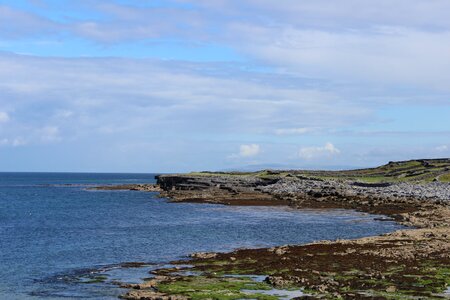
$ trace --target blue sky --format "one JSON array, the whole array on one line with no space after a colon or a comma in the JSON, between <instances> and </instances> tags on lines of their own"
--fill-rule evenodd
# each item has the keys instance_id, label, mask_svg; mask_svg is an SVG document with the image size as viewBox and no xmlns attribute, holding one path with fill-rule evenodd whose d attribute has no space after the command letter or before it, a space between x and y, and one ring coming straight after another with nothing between
<instances>
[{"instance_id":1,"label":"blue sky","mask_svg":"<svg viewBox=\"0 0 450 300\"><path fill-rule=\"evenodd\" d=\"M277 165L286 167L325 168L374 166L393 160L450 156L450 2L446 0L380 0L376 1L286 0L196 0L153 1L149 0L26 0L0 1L0 171L172 172L233 169L243 166Z\"/></svg>"}]
</instances>

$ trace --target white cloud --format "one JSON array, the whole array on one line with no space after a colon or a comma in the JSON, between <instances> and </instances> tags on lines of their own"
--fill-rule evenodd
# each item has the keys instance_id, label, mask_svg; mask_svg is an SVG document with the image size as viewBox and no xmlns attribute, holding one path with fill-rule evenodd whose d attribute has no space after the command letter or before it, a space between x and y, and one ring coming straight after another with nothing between
<instances>
[{"instance_id":1,"label":"white cloud","mask_svg":"<svg viewBox=\"0 0 450 300\"><path fill-rule=\"evenodd\" d=\"M178 0L187 4L189 8L177 5L156 7L120 3L112 1L99 1L91 8L108 17L101 20L80 20L58 25L60 32L68 31L80 37L102 43L121 43L132 40L149 40L167 37L178 39L186 43L214 43L228 47L266 64L275 66L293 73L336 80L365 81L383 85L387 83L392 85L405 84L449 91L447 83L450 77L450 59L448 55L450 48L450 22L446 13L450 8L449 1L437 0L432 2L424 0L380 0L369 4L352 0L345 0L334 3L329 0L306 1L288 0L282 6L276 0L212 1ZM13 22L35 25L25 29L52 27L37 16L26 14L25 22ZM13 12L5 7L3 13L7 16ZM22 31L21 26L16 31Z\"/></svg>"},{"instance_id":2,"label":"white cloud","mask_svg":"<svg viewBox=\"0 0 450 300\"><path fill-rule=\"evenodd\" d=\"M251 56L294 73L321 78L340 80L348 80L373 84L402 84L448 92L449 90L447 83L450 77L450 58L447 54L450 50L450 30L431 32L414 28L374 28L369 30L328 31L323 29L299 28L288 26L271 27L257 24L239 23L233 25L233 30L240 41L247 41L235 44L238 48Z\"/></svg>"},{"instance_id":3,"label":"white cloud","mask_svg":"<svg viewBox=\"0 0 450 300\"><path fill-rule=\"evenodd\" d=\"M17 147L22 146L27 144L27 142L21 137L15 137L17 138L10 139L6 138L0 139L0 146L8 146Z\"/></svg>"},{"instance_id":4,"label":"white cloud","mask_svg":"<svg viewBox=\"0 0 450 300\"><path fill-rule=\"evenodd\" d=\"M58 141L62 138L59 135L60 130L59 129L57 126L48 126L41 128L39 131L41 140L44 142L53 142Z\"/></svg>"},{"instance_id":5,"label":"white cloud","mask_svg":"<svg viewBox=\"0 0 450 300\"><path fill-rule=\"evenodd\" d=\"M312 126L334 128L344 125L349 126L371 119L371 111L365 107L341 97L337 91L324 91L304 86L303 79L277 73L263 74L259 72L243 71L239 64L235 67L216 63L189 63L173 61L98 58L94 59L82 58L77 59L47 58L0 54L0 107L7 107L20 116L10 134L27 137L30 142L55 140L59 131L70 137L91 136L108 132L136 135L140 132L151 132L152 128L161 127L169 134L204 134L211 135L240 133L247 134L274 132L274 128L284 128L277 134L300 133L306 129L295 128L299 119ZM54 127L34 133L35 137L29 137L33 132L48 126ZM225 67L228 71L226 76L217 71ZM287 87L283 80L287 80L291 83Z\"/></svg>"},{"instance_id":6,"label":"white cloud","mask_svg":"<svg viewBox=\"0 0 450 300\"><path fill-rule=\"evenodd\" d=\"M232 49L267 66L275 66L284 71L305 76L330 79L335 81L368 82L383 87L389 84L394 88L404 84L414 88L421 87L449 92L448 83L450 76L450 20L446 14L450 9L450 2L446 0L387 0L373 1L369 4L363 1L345 0L335 2L328 0L305 1L287 0L281 5L276 0L246 0L240 1L184 0L170 1L160 6L99 0L89 8L96 13L107 17L98 20L88 19L74 19L59 23L39 15L14 9L5 5L0 6L0 16L7 25L0 33L13 38L57 31L55 36L71 33L79 37L101 43L122 43L132 40L142 41L181 40L180 45L195 44L215 44ZM83 5L72 4L71 9L82 12L86 9Z\"/></svg>"},{"instance_id":7,"label":"white cloud","mask_svg":"<svg viewBox=\"0 0 450 300\"><path fill-rule=\"evenodd\" d=\"M339 154L341 151L337 148L331 143L327 142L324 146L312 147L304 147L300 148L298 154L300 158L308 160L317 158L330 157Z\"/></svg>"},{"instance_id":8,"label":"white cloud","mask_svg":"<svg viewBox=\"0 0 450 300\"><path fill-rule=\"evenodd\" d=\"M278 135L300 135L313 132L316 128L302 127L300 128L284 128L275 130L275 134Z\"/></svg>"},{"instance_id":9,"label":"white cloud","mask_svg":"<svg viewBox=\"0 0 450 300\"><path fill-rule=\"evenodd\" d=\"M79 37L101 43L121 43L132 40L143 41L168 39L181 41L180 45L211 43L231 48L261 63L297 74L341 81L364 81L381 85L391 84L395 87L402 84L449 91L448 83L450 76L450 21L446 12L450 10L450 3L446 0L427 1L423 0L382 0L370 3L347 0L335 2L328 0L306 1L286 0L283 5L274 0L213 1L197 0L180 0L156 7L111 1L99 0L90 9L96 13L107 16L99 20L86 19L68 20L63 23L56 23L41 16L0 5L0 16L7 25L0 33L13 38L57 31L57 35L69 32ZM70 9L83 11L84 7L73 4ZM183 2L188 6L180 5L176 2Z\"/></svg>"},{"instance_id":10,"label":"white cloud","mask_svg":"<svg viewBox=\"0 0 450 300\"><path fill-rule=\"evenodd\" d=\"M5 123L9 121L10 119L9 115L5 112L0 111L0 123Z\"/></svg>"},{"instance_id":11,"label":"white cloud","mask_svg":"<svg viewBox=\"0 0 450 300\"><path fill-rule=\"evenodd\" d=\"M72 111L68 110L58 110L55 115L56 118L60 118L64 119L69 118L74 114Z\"/></svg>"},{"instance_id":12,"label":"white cloud","mask_svg":"<svg viewBox=\"0 0 450 300\"><path fill-rule=\"evenodd\" d=\"M283 158L279 151L308 159L330 157L341 152L332 144L298 149L297 144L281 145L279 140L294 140L283 135L303 135L305 146L313 142L307 133L321 134L325 140L333 139L348 151L336 158L352 162L354 154L370 147L384 148L389 145L401 152L417 141L413 135L400 132L401 124L412 104L428 107L438 102L448 107L450 71L450 24L448 0L382 0L369 2L350 0L335 1L329 0L299 1L251 0L234 1L214 0L174 0L156 6L143 1L97 1L70 1L70 9L77 18L56 17L51 20L42 14L42 9L27 12L0 4L0 36L5 49L23 48L23 37L36 43L81 44L73 56L92 52L97 58L60 58L23 56L0 53L0 108L14 114L12 123L8 114L0 116L0 145L15 145L60 141L64 132L64 143L70 138L86 149L94 145L131 144L144 139L154 142L163 138L190 140L191 152L214 160L233 152L236 159L261 153L260 148L249 145L238 153L235 146L246 141L264 141L264 159L271 155L273 162ZM206 50L216 52L221 58L223 49L242 59L245 63L192 62L130 59L156 44L165 49L189 49L185 57L189 59ZM383 131L387 126L379 126L376 134L364 132L365 125L376 130L381 121L375 117L390 110L393 104L403 106L406 111L390 124L392 132ZM449 150L443 146L435 148L443 139L428 139L422 156ZM219 139L226 140L229 148L219 147L207 151L196 142L213 143ZM161 152L174 151L181 157L190 154L182 147L169 148L166 143ZM110 51L125 58L99 58ZM127 53L119 51L131 40L133 46ZM439 118L440 129L449 127L445 118ZM430 128L424 127L420 135L431 135ZM45 52L44 44L38 46L44 56L55 51ZM347 144L357 141L363 144L358 147L351 147ZM160 161L173 161L174 154L168 159L154 158ZM382 159L391 160L392 153L384 155ZM54 5L47 1L48 10ZM99 14L103 18L90 18Z\"/></svg>"},{"instance_id":13,"label":"white cloud","mask_svg":"<svg viewBox=\"0 0 450 300\"><path fill-rule=\"evenodd\" d=\"M446 145L442 145L435 148L435 150L439 152L444 152L449 150L449 147Z\"/></svg>"},{"instance_id":14,"label":"white cloud","mask_svg":"<svg viewBox=\"0 0 450 300\"><path fill-rule=\"evenodd\" d=\"M23 138L19 137L16 138L15 137L11 143L12 146L15 147L26 145L27 143Z\"/></svg>"},{"instance_id":15,"label":"white cloud","mask_svg":"<svg viewBox=\"0 0 450 300\"><path fill-rule=\"evenodd\" d=\"M35 14L30 13L15 9L5 5L0 5L0 36L13 39L20 38L26 36L34 36L52 32L63 28L60 26L46 18L41 17Z\"/></svg>"},{"instance_id":16,"label":"white cloud","mask_svg":"<svg viewBox=\"0 0 450 300\"><path fill-rule=\"evenodd\" d=\"M245 145L245 144L240 146L240 150L239 155L242 157L252 157L258 155L260 152L260 145L256 144L251 144Z\"/></svg>"},{"instance_id":17,"label":"white cloud","mask_svg":"<svg viewBox=\"0 0 450 300\"><path fill-rule=\"evenodd\" d=\"M272 19L274 24L288 22L293 25L302 26L311 26L325 28L331 28L366 27L371 24L384 24L404 26L433 26L442 27L450 25L450 22L446 13L450 8L449 2L445 0L430 1L426 0L382 0L369 2L349 0L334 1L326 0L305 1L291 0L284 0L282 6L277 0L253 0L231 1L196 0L195 3L210 11L214 11L230 16L241 17L245 15L249 20L258 21L257 16L264 21L268 18ZM193 0L178 0L189 3Z\"/></svg>"}]
</instances>

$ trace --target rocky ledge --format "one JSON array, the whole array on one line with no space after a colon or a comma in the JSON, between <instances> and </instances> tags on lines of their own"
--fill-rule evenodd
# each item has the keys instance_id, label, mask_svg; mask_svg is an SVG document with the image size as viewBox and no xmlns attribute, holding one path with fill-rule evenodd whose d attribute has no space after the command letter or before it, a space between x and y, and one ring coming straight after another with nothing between
<instances>
[{"instance_id":1,"label":"rocky ledge","mask_svg":"<svg viewBox=\"0 0 450 300\"><path fill-rule=\"evenodd\" d=\"M98 186L91 188L88 189L91 190L118 190L116 191L124 190L134 191L155 192L161 192L161 190L159 186L154 184L126 184L124 185L114 185Z\"/></svg>"},{"instance_id":2,"label":"rocky ledge","mask_svg":"<svg viewBox=\"0 0 450 300\"><path fill-rule=\"evenodd\" d=\"M122 298L131 299L277 299L264 294L248 295L238 288L241 283L244 290L253 285L242 279L237 280L236 276L265 275L265 281L254 285L258 289L279 288L300 289L305 292L303 299L449 299L450 272L450 184L433 179L427 170L433 165L428 161L419 161L419 165L410 162L406 164L390 163L386 169L395 166L395 176L405 178L397 167L403 168L412 176L427 179L422 181L390 180L374 182L350 176L348 172L343 176L328 176L322 172L311 175L297 172L276 172L268 171L251 174L202 173L198 174L164 175L158 177L161 195L177 202L200 202L233 205L288 205L299 208L342 208L387 215L391 219L414 228L380 236L351 240L323 241L305 245L289 245L265 249L247 249L226 253L196 253L188 260L190 267L165 268L154 272L157 277L134 288ZM448 178L446 166L448 160L433 161L439 178ZM173 264L185 265L187 261L180 261Z\"/></svg>"},{"instance_id":3,"label":"rocky ledge","mask_svg":"<svg viewBox=\"0 0 450 300\"><path fill-rule=\"evenodd\" d=\"M264 178L248 175L243 176L210 174L206 175L196 175L183 174L179 175L162 175L157 178L157 183L161 188L161 196L169 198L174 202L196 202L213 203L229 205L288 205L300 208L336 208L353 209L370 213L387 215L404 224L422 227L440 226L442 219L435 211L450 207L450 184L437 182L421 183L400 182L396 183L367 183L350 180L309 178L302 176L272 176L268 178Z\"/></svg>"}]
</instances>

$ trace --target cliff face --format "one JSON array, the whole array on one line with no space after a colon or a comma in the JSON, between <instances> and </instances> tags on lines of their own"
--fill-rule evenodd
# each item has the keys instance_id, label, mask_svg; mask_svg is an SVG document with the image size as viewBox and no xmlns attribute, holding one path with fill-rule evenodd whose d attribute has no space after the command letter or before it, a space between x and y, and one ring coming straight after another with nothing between
<instances>
[{"instance_id":1,"label":"cliff face","mask_svg":"<svg viewBox=\"0 0 450 300\"><path fill-rule=\"evenodd\" d=\"M181 174L179 175L161 175L157 177L157 183L163 191L161 195L169 198L175 202L200 202L221 204L234 205L288 205L287 201L276 197L270 192L261 189L276 183L280 179L266 179L253 176L215 175L199 175Z\"/></svg>"},{"instance_id":2,"label":"cliff face","mask_svg":"<svg viewBox=\"0 0 450 300\"><path fill-rule=\"evenodd\" d=\"M164 191L185 190L196 190L219 189L226 191L234 191L238 192L258 190L259 187L267 186L278 182L278 178L269 179L261 178L254 176L217 175L196 175L182 174L176 175L161 175L157 176L157 183Z\"/></svg>"},{"instance_id":3,"label":"cliff face","mask_svg":"<svg viewBox=\"0 0 450 300\"><path fill-rule=\"evenodd\" d=\"M160 175L156 176L157 181L157 185L159 185L161 189L165 191L169 191L177 189L177 187L184 186L188 185L192 180L190 177L181 176L177 175Z\"/></svg>"}]
</instances>

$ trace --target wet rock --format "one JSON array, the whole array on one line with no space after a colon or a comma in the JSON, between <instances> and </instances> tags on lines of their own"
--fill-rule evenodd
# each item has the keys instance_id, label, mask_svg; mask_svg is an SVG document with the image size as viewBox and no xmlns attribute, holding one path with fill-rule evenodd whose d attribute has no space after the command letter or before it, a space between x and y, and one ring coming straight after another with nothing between
<instances>
[{"instance_id":1,"label":"wet rock","mask_svg":"<svg viewBox=\"0 0 450 300\"><path fill-rule=\"evenodd\" d=\"M293 281L288 278L279 276L268 276L264 281L269 284L273 285L275 287L283 287L292 285Z\"/></svg>"},{"instance_id":2,"label":"wet rock","mask_svg":"<svg viewBox=\"0 0 450 300\"><path fill-rule=\"evenodd\" d=\"M166 294L153 291L149 290L144 290L146 291L130 291L123 295L122 295L118 297L122 299L133 300L186 300L190 298L184 296L178 295L166 295Z\"/></svg>"},{"instance_id":3,"label":"wet rock","mask_svg":"<svg viewBox=\"0 0 450 300\"><path fill-rule=\"evenodd\" d=\"M161 189L158 185L154 184L127 184L123 185L115 185L99 186L91 188L88 189L91 190L113 190L111 191L118 190L116 191L125 190L135 191L154 192L159 192L162 190Z\"/></svg>"},{"instance_id":4,"label":"wet rock","mask_svg":"<svg viewBox=\"0 0 450 300\"><path fill-rule=\"evenodd\" d=\"M201 252L191 253L190 257L198 259L208 259L217 257L218 254L216 253Z\"/></svg>"},{"instance_id":5,"label":"wet rock","mask_svg":"<svg viewBox=\"0 0 450 300\"><path fill-rule=\"evenodd\" d=\"M394 286L390 286L386 288L386 292L391 293L395 293L397 290L398 289Z\"/></svg>"},{"instance_id":6,"label":"wet rock","mask_svg":"<svg viewBox=\"0 0 450 300\"><path fill-rule=\"evenodd\" d=\"M285 254L288 253L289 249L289 247L288 245L284 245L284 246L269 248L268 251L270 252L274 252L275 254L280 256Z\"/></svg>"}]
</instances>

